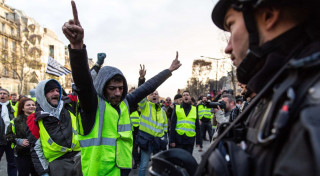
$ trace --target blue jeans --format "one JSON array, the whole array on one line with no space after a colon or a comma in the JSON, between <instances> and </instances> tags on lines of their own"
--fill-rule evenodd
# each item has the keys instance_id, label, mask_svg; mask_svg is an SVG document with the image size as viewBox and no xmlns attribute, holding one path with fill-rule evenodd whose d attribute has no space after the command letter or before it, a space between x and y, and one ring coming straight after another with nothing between
<instances>
[{"instance_id":1,"label":"blue jeans","mask_svg":"<svg viewBox=\"0 0 320 176\"><path fill-rule=\"evenodd\" d=\"M11 143L9 142L7 142L7 145L0 145L0 161L5 151L6 155L7 163L7 170L8 176L17 176L17 171L16 164L14 158L14 151L11 147Z\"/></svg>"},{"instance_id":2,"label":"blue jeans","mask_svg":"<svg viewBox=\"0 0 320 176\"><path fill-rule=\"evenodd\" d=\"M139 172L139 176L145 176L146 174L147 169L150 158L152 153L155 154L159 152L160 151L153 151L153 149L152 145L149 145L148 148L148 150L145 150L141 149L141 156L140 165Z\"/></svg>"}]
</instances>

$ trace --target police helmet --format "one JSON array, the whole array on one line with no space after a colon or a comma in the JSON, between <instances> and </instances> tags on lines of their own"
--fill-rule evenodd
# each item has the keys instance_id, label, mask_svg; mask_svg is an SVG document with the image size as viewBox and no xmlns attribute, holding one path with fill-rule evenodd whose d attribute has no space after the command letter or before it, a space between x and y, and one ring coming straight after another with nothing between
<instances>
[{"instance_id":1,"label":"police helmet","mask_svg":"<svg viewBox=\"0 0 320 176\"><path fill-rule=\"evenodd\" d=\"M253 8L256 8L268 3L272 4L291 5L296 4L300 6L303 6L308 7L306 6L313 7L315 3L316 4L319 5L319 4L318 0L219 0L215 6L212 12L212 16L211 16L213 21L216 26L223 30L225 30L224 25L224 20L227 10L231 7L235 9L235 10L244 11L246 10L246 6L249 6Z\"/></svg>"},{"instance_id":2,"label":"police helmet","mask_svg":"<svg viewBox=\"0 0 320 176\"><path fill-rule=\"evenodd\" d=\"M235 10L243 12L243 16L246 28L249 34L249 47L246 58L244 58L242 62L237 69L237 76L239 81L245 84L249 81L259 68L256 68L264 62L263 58L271 51L274 46L262 48L260 46L259 32L258 31L254 13L256 8L270 5L274 5L286 7L290 6L302 8L307 8L314 9L318 14L317 8L319 8L320 0L219 0L215 6L212 12L212 19L215 25L221 29L226 31L224 24L225 16L228 10L232 8Z\"/></svg>"},{"instance_id":3,"label":"police helmet","mask_svg":"<svg viewBox=\"0 0 320 176\"><path fill-rule=\"evenodd\" d=\"M171 175L178 176L192 176L194 175L196 171L198 166L197 162L191 154L185 150L176 148L172 149L161 152L151 158L152 162L150 169L149 167L149 173L154 176L167 176Z\"/></svg>"}]
</instances>

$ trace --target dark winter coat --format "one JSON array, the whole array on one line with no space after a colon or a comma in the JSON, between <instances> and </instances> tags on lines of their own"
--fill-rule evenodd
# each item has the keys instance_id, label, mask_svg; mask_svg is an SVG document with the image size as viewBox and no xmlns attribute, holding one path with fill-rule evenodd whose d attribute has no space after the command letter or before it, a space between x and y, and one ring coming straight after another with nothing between
<instances>
[{"instance_id":1,"label":"dark winter coat","mask_svg":"<svg viewBox=\"0 0 320 176\"><path fill-rule=\"evenodd\" d=\"M38 121L42 120L44 126L52 140L59 145L70 148L72 144L72 138L73 134L70 113L76 114L76 108L77 98L71 95L65 96L62 95L62 89L59 83L57 83L60 87L60 93L59 104L56 108L51 106L46 99L44 90L45 86L49 80L45 80L40 82L37 86L36 91L37 101L37 105L35 113L30 115L27 120L27 124L28 126L27 131L28 139L30 144L30 148L32 160L36 170L39 175L49 172L49 163L44 156L40 140ZM80 152L74 151L68 152L56 159L70 158L74 156Z\"/></svg>"},{"instance_id":2,"label":"dark winter coat","mask_svg":"<svg viewBox=\"0 0 320 176\"><path fill-rule=\"evenodd\" d=\"M288 79L289 70L279 78L275 85L270 89L268 94L263 97L252 111L247 120L248 129L247 138L247 151L253 159L253 175L261 176L274 175L320 175L320 164L319 166L320 156L319 139L320 133L319 126L320 122L319 118L320 100L320 79L309 88L304 81L319 74L319 69L311 71L309 70L298 72L301 77L299 83L293 86L297 98L301 93L301 88L306 87L308 91L301 102L295 102L295 104L303 105L299 108L296 107L290 110L289 122L293 124L285 131L289 134L283 139L278 139L276 143L262 144L257 140L258 132L264 116L273 112L267 110L271 102L274 103L272 99L274 94L278 92L277 87L286 80ZM320 52L320 39L313 36L312 32L298 27L283 35L287 40L275 51L269 54L264 66L249 82L247 86L256 93L260 92L264 86L281 67L292 58L298 59L310 56L317 52ZM272 122L268 121L263 131L264 138L269 135L272 128ZM280 110L277 109L273 117L277 117ZM280 101L278 108L282 107L284 101ZM314 31L318 37L319 31ZM295 120L293 120L294 117L299 117ZM315 112L313 109L319 109Z\"/></svg>"},{"instance_id":3,"label":"dark winter coat","mask_svg":"<svg viewBox=\"0 0 320 176\"><path fill-rule=\"evenodd\" d=\"M196 128L196 136L192 137L189 137L185 135L187 134L181 135L180 135L176 132L176 128L177 120L176 110L174 108L171 118L171 123L170 136L169 141L170 143L183 144L194 144L196 139L196 144L198 144L202 143L199 120L198 115L197 116L195 124ZM191 105L186 103L182 102L181 106L184 110L185 112L185 114L187 117L191 109Z\"/></svg>"},{"instance_id":4,"label":"dark winter coat","mask_svg":"<svg viewBox=\"0 0 320 176\"><path fill-rule=\"evenodd\" d=\"M0 145L5 145L7 144L7 140L5 136L6 132L5 129L5 125L4 121L1 117L0 115ZM10 102L7 106L9 114L9 116L10 120L14 119L14 111L10 104ZM0 114L1 116L2 107L1 103L0 106Z\"/></svg>"},{"instance_id":5,"label":"dark winter coat","mask_svg":"<svg viewBox=\"0 0 320 176\"><path fill-rule=\"evenodd\" d=\"M16 141L20 140L27 139L27 116L24 114L20 114L12 121L14 122L15 134L13 133L12 128L12 123L8 126L7 130L6 135L7 140L15 144L15 149L14 147L15 153L18 156L30 156L30 145L26 147L20 146L22 145L17 144L18 142Z\"/></svg>"}]
</instances>

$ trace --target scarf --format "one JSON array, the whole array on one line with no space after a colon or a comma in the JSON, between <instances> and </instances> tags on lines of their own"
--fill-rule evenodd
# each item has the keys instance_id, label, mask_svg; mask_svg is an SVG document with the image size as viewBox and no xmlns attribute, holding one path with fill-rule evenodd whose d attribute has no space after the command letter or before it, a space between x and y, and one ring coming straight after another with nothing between
<instances>
[{"instance_id":1,"label":"scarf","mask_svg":"<svg viewBox=\"0 0 320 176\"><path fill-rule=\"evenodd\" d=\"M9 103L9 101L8 101L4 103L1 103L0 101L0 103L2 106L1 114L1 118L2 118L5 124L5 132L7 131L7 127L8 127L10 123L9 112L7 106Z\"/></svg>"}]
</instances>

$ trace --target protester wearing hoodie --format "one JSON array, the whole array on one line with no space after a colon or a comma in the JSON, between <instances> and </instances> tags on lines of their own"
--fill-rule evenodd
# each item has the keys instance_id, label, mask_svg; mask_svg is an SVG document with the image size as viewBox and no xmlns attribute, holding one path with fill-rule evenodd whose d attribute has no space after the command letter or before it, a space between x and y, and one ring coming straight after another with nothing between
<instances>
[{"instance_id":1,"label":"protester wearing hoodie","mask_svg":"<svg viewBox=\"0 0 320 176\"><path fill-rule=\"evenodd\" d=\"M178 69L181 65L177 57L173 62L169 69L163 71L142 85L130 94L127 94L128 88L126 80L121 71L114 67L106 66L101 69L93 82L89 72L86 48L83 44L83 38L84 34L83 29L79 23L78 16L74 1L72 1L74 20L70 20L64 24L62 28L64 33L70 42L69 49L70 58L72 73L77 89L76 91L79 97L80 103L80 119L79 139L81 147L81 159L82 171L84 175L128 175L132 166L132 128L130 120L130 106L134 106L164 82L167 78L171 76L172 71Z\"/></svg>"},{"instance_id":2,"label":"protester wearing hoodie","mask_svg":"<svg viewBox=\"0 0 320 176\"><path fill-rule=\"evenodd\" d=\"M35 113L31 114L28 118L27 123L28 127L27 132L30 145L31 156L36 170L39 175L61 176L80 175L80 173L76 173L74 166L77 164L76 160L80 153L80 146L76 135L76 109L77 97L67 96L62 95L63 90L58 82L53 79L41 81L37 86L36 91L37 105Z\"/></svg>"}]
</instances>

